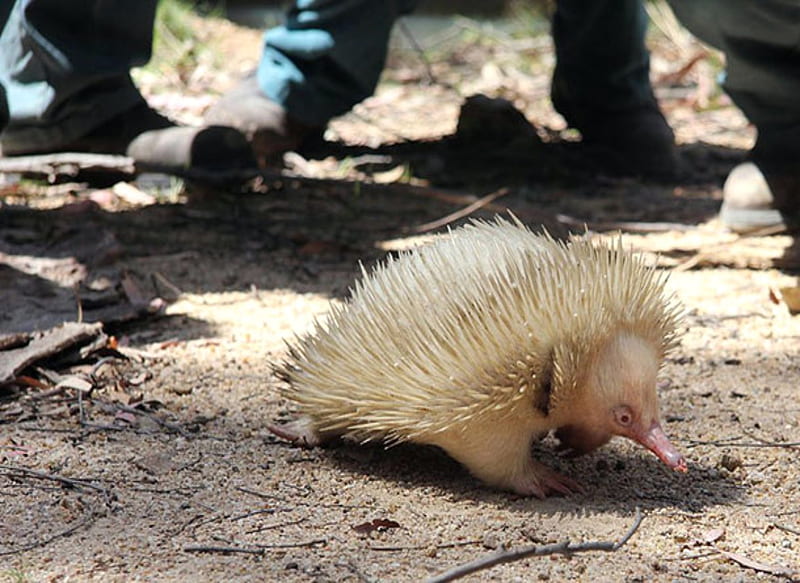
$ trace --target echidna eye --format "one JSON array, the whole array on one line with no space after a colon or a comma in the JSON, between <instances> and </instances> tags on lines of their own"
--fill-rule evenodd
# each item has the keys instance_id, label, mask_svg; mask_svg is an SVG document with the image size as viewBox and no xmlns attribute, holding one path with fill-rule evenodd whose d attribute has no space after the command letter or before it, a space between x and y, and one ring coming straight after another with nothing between
<instances>
[{"instance_id":1,"label":"echidna eye","mask_svg":"<svg viewBox=\"0 0 800 583\"><path fill-rule=\"evenodd\" d=\"M630 408L626 406L619 406L614 409L614 414L616 422L620 425L624 427L630 426L633 420L633 416L632 412Z\"/></svg>"}]
</instances>

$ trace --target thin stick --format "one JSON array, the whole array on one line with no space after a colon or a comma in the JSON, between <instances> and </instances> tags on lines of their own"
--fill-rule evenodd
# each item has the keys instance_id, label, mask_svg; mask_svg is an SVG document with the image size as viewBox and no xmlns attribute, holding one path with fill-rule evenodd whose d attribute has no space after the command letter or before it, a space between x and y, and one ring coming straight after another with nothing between
<instances>
[{"instance_id":1,"label":"thin stick","mask_svg":"<svg viewBox=\"0 0 800 583\"><path fill-rule=\"evenodd\" d=\"M588 228L589 230L597 232L610 231L622 231L634 233L659 233L675 231L684 232L695 230L697 226L681 223L657 222L625 221L599 222L593 222L563 214L557 214L556 217L559 222L568 226L575 227L582 229Z\"/></svg>"},{"instance_id":2,"label":"thin stick","mask_svg":"<svg viewBox=\"0 0 800 583\"><path fill-rule=\"evenodd\" d=\"M222 554L239 553L261 555L265 554L265 549L257 549L227 546L192 545L183 547L183 552L194 553L224 553Z\"/></svg>"},{"instance_id":3,"label":"thin stick","mask_svg":"<svg viewBox=\"0 0 800 583\"><path fill-rule=\"evenodd\" d=\"M290 502L281 496L258 491L242 486L237 486L235 490L265 499L276 500L287 503ZM292 501L292 504L298 506L312 506L318 508L362 508L362 506L341 504L322 504L299 501Z\"/></svg>"},{"instance_id":4,"label":"thin stick","mask_svg":"<svg viewBox=\"0 0 800 583\"><path fill-rule=\"evenodd\" d=\"M83 307L80 295L79 289L79 285L77 282L73 287L73 293L75 298L77 311L76 320L79 323L83 323Z\"/></svg>"},{"instance_id":5,"label":"thin stick","mask_svg":"<svg viewBox=\"0 0 800 583\"><path fill-rule=\"evenodd\" d=\"M701 445L720 447L763 448L795 448L800 447L800 442L771 442L767 441L754 443L748 442L734 442L722 440L716 441L704 441L690 440L687 446L689 448Z\"/></svg>"},{"instance_id":6,"label":"thin stick","mask_svg":"<svg viewBox=\"0 0 800 583\"><path fill-rule=\"evenodd\" d=\"M382 551L393 552L413 550L424 550L432 547L423 545L410 545L408 546L370 546L369 549L375 551ZM434 545L433 548L440 549L444 549L481 544L482 540L468 540L470 541L465 541L449 543L445 543Z\"/></svg>"},{"instance_id":7,"label":"thin stick","mask_svg":"<svg viewBox=\"0 0 800 583\"><path fill-rule=\"evenodd\" d=\"M274 549L299 548L313 546L319 544L325 544L328 539L316 539L297 543L291 543L268 545L260 544L254 545L258 548L250 548L234 546L195 545L190 545L183 548L183 552L204 553L237 553L254 554L263 555L267 550Z\"/></svg>"},{"instance_id":8,"label":"thin stick","mask_svg":"<svg viewBox=\"0 0 800 583\"><path fill-rule=\"evenodd\" d=\"M60 532L45 539L28 544L12 550L0 551L0 556L6 556L24 552L36 548L43 547L57 539L62 537L66 537L94 521L95 515L92 513L87 516L80 522Z\"/></svg>"},{"instance_id":9,"label":"thin stick","mask_svg":"<svg viewBox=\"0 0 800 583\"><path fill-rule=\"evenodd\" d=\"M464 208L449 214L437 220L420 225L414 228L413 232L418 233L422 233L437 229L469 215L492 202L496 199L509 193L509 188L502 188L482 197Z\"/></svg>"},{"instance_id":10,"label":"thin stick","mask_svg":"<svg viewBox=\"0 0 800 583\"><path fill-rule=\"evenodd\" d=\"M274 524L266 525L249 530L245 531L245 534L251 534L273 529L299 524L305 521L305 517L297 520L286 522Z\"/></svg>"},{"instance_id":11,"label":"thin stick","mask_svg":"<svg viewBox=\"0 0 800 583\"><path fill-rule=\"evenodd\" d=\"M54 474L50 474L31 469L3 464L0 464L0 470L4 470L8 472L15 472L20 475L25 475L39 479L49 480L58 482L68 486L77 488L84 487L92 489L107 495L108 491L105 487L96 485L82 479L74 479Z\"/></svg>"},{"instance_id":12,"label":"thin stick","mask_svg":"<svg viewBox=\"0 0 800 583\"><path fill-rule=\"evenodd\" d=\"M484 569L534 556L542 556L556 554L564 554L569 555L575 553L591 551L599 551L612 552L617 550L627 543L640 526L643 518L640 508L636 506L636 513L634 522L625 535L617 541L592 541L576 544L566 541L549 545L524 547L517 550L501 551L451 569L428 580L428 583L444 583L455 580Z\"/></svg>"}]
</instances>

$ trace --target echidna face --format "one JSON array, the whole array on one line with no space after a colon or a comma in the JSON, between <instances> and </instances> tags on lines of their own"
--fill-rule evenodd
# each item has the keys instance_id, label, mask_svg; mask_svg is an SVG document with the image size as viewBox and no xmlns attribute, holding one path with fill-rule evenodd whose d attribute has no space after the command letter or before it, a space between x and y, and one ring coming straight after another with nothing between
<instances>
[{"instance_id":1,"label":"echidna face","mask_svg":"<svg viewBox=\"0 0 800 583\"><path fill-rule=\"evenodd\" d=\"M586 386L581 388L565 419L565 423L556 433L563 446L578 454L589 452L608 441L612 435L624 436L637 442L649 449L671 468L682 471L686 469L684 460L667 438L660 425L656 390L656 378L660 363L658 350L648 343L633 335L622 333L608 341L598 352L586 378Z\"/></svg>"}]
</instances>

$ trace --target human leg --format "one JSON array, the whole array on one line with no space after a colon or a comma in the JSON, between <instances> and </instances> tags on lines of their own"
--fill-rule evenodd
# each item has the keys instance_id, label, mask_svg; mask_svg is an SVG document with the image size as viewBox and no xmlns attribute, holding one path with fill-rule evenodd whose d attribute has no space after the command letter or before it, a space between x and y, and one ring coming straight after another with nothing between
<instances>
[{"instance_id":1,"label":"human leg","mask_svg":"<svg viewBox=\"0 0 800 583\"><path fill-rule=\"evenodd\" d=\"M9 124L0 141L6 154L55 148L79 138L118 114L144 102L128 75L131 66L144 63L149 57L156 0L135 2L79 0L66 3L60 0L15 0L0 34L0 81L6 89L9 111Z\"/></svg>"},{"instance_id":2,"label":"human leg","mask_svg":"<svg viewBox=\"0 0 800 583\"><path fill-rule=\"evenodd\" d=\"M311 133L320 131L330 119L348 111L356 104L373 93L384 66L391 29L397 18L414 10L417 0L297 0L289 11L285 24L265 32L263 52L256 74L220 100L208 113L206 120L212 123L223 123L241 129L250 138L259 157L267 160L275 154L297 146Z\"/></svg>"},{"instance_id":3,"label":"human leg","mask_svg":"<svg viewBox=\"0 0 800 583\"><path fill-rule=\"evenodd\" d=\"M0 13L0 82L6 94L9 117L7 125L0 135L0 148L4 156L65 151L80 151L130 155L139 162L182 167L197 165L207 167L250 165L252 158L249 146L239 132L230 128L177 128L173 122L149 108L132 81L129 72L132 66L144 64L150 57L153 22L157 0L142 0L133 3L122 0L17 0Z\"/></svg>"},{"instance_id":4,"label":"human leg","mask_svg":"<svg viewBox=\"0 0 800 583\"><path fill-rule=\"evenodd\" d=\"M726 73L724 88L758 130L758 137L748 161L733 170L726 181L721 216L723 222L734 230L744 232L782 224L795 228L800 226L800 101L797 97L800 93L800 4L794 1L770 0L751 2L744 0L669 0L675 14L688 29L703 40L723 51L726 57Z\"/></svg>"},{"instance_id":5,"label":"human leg","mask_svg":"<svg viewBox=\"0 0 800 583\"><path fill-rule=\"evenodd\" d=\"M674 137L655 101L649 79L649 54L645 46L647 16L640 0L598 0L591 2L576 0L558 0L552 26L557 61L552 86L553 105L565 118L570 126L580 130L585 141L605 147L631 162L632 170L650 174L667 176L673 173L677 162L674 150Z\"/></svg>"}]
</instances>

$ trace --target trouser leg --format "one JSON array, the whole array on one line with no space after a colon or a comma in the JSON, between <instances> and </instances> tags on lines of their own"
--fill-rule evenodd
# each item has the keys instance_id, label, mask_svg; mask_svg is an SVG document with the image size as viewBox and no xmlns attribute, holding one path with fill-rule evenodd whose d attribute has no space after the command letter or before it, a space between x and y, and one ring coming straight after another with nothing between
<instances>
[{"instance_id":1,"label":"trouser leg","mask_svg":"<svg viewBox=\"0 0 800 583\"><path fill-rule=\"evenodd\" d=\"M768 227L787 226L794 229L800 228L800 101L800 5L797 0L761 0L757 2L742 0L669 0L674 12L684 25L698 37L723 51L726 57L725 90L758 130L758 136L749 161L734 167L723 186L723 202L720 213L721 222L736 232L748 232Z\"/></svg>"},{"instance_id":2,"label":"trouser leg","mask_svg":"<svg viewBox=\"0 0 800 583\"><path fill-rule=\"evenodd\" d=\"M724 87L734 101L758 128L800 123L800 2L793 0L760 0L756 2L745 0L670 0L670 4L679 20L696 36L724 52L726 57L726 75Z\"/></svg>"},{"instance_id":3,"label":"trouser leg","mask_svg":"<svg viewBox=\"0 0 800 583\"><path fill-rule=\"evenodd\" d=\"M651 104L653 100L649 77L649 55L644 42L647 25L647 16L640 0L557 0L552 27L557 62L553 78L552 95L554 105L573 127L582 127L585 116L596 116L598 111L615 112L634 109Z\"/></svg>"},{"instance_id":4,"label":"trouser leg","mask_svg":"<svg viewBox=\"0 0 800 583\"><path fill-rule=\"evenodd\" d=\"M284 24L265 33L263 54L258 68L257 77L260 88L268 98L285 108L292 118L311 126L323 126L333 117L349 111L353 106L373 93L385 63L388 42L392 26L398 17L412 11L417 4L417 0L296 0Z\"/></svg>"},{"instance_id":5,"label":"trouser leg","mask_svg":"<svg viewBox=\"0 0 800 583\"><path fill-rule=\"evenodd\" d=\"M656 178L672 178L679 167L673 133L657 105L649 80L649 54L645 45L647 17L641 0L557 0L553 22L553 35L557 60L551 90L553 105L565 118L569 126L580 130L584 142L596 147L592 154L609 172L650 176Z\"/></svg>"},{"instance_id":6,"label":"trouser leg","mask_svg":"<svg viewBox=\"0 0 800 583\"><path fill-rule=\"evenodd\" d=\"M5 90L2 84L0 84L0 133L7 126L9 118L8 107L7 103Z\"/></svg>"},{"instance_id":7,"label":"trouser leg","mask_svg":"<svg viewBox=\"0 0 800 583\"><path fill-rule=\"evenodd\" d=\"M10 119L0 141L7 152L58 148L82 136L118 114L143 101L128 72L132 66L144 64L150 56L156 0L69 0L15 0L10 9L5 11L0 38L0 82L5 88Z\"/></svg>"}]
</instances>

